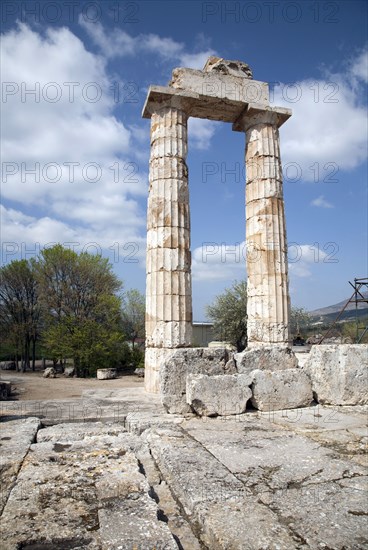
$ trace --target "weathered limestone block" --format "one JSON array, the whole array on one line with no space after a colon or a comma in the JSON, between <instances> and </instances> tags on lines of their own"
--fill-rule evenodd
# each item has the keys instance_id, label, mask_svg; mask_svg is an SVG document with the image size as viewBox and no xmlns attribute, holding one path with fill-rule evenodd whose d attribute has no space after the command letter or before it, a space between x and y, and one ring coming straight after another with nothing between
<instances>
[{"instance_id":1,"label":"weathered limestone block","mask_svg":"<svg viewBox=\"0 0 368 550\"><path fill-rule=\"evenodd\" d=\"M182 321L157 321L153 318L151 319L147 314L146 325L146 329L150 329L146 336L146 346L147 344L146 353L150 347L154 347L158 349L164 348L171 349L190 346L192 335L192 324L190 320Z\"/></svg>"},{"instance_id":2,"label":"weathered limestone block","mask_svg":"<svg viewBox=\"0 0 368 550\"><path fill-rule=\"evenodd\" d=\"M64 444L80 440L88 439L92 437L113 436L121 436L120 442L122 439L124 433L127 441L133 439L126 432L126 430L122 424L117 422L72 422L70 423L63 423L40 429L37 433L37 443L41 443L50 442Z\"/></svg>"},{"instance_id":3,"label":"weathered limestone block","mask_svg":"<svg viewBox=\"0 0 368 550\"><path fill-rule=\"evenodd\" d=\"M190 323L192 318L191 313L191 297L186 295L181 295L165 293L166 294L155 294L151 295L146 304L146 311L148 319L152 318L153 319L157 318L159 319L158 323L167 322L181 322L186 321Z\"/></svg>"},{"instance_id":4,"label":"weathered limestone block","mask_svg":"<svg viewBox=\"0 0 368 550\"><path fill-rule=\"evenodd\" d=\"M253 372L252 394L251 402L256 409L264 411L268 411L299 408L309 406L313 400L312 387L310 379L306 373L301 369L288 369L279 371L261 370L257 370Z\"/></svg>"},{"instance_id":5,"label":"weathered limestone block","mask_svg":"<svg viewBox=\"0 0 368 550\"><path fill-rule=\"evenodd\" d=\"M229 374L234 374L233 370L226 371L226 367L229 357L227 349L197 348L186 348L173 351L173 352L162 365L160 373L160 385L162 402L169 413L177 413L182 414L191 412L191 408L186 401L186 382L188 374L206 374L210 376Z\"/></svg>"},{"instance_id":6,"label":"weathered limestone block","mask_svg":"<svg viewBox=\"0 0 368 550\"><path fill-rule=\"evenodd\" d=\"M44 370L43 375L44 378L55 378L56 376L56 369L55 371L54 367L49 367Z\"/></svg>"},{"instance_id":7,"label":"weathered limestone block","mask_svg":"<svg viewBox=\"0 0 368 550\"><path fill-rule=\"evenodd\" d=\"M100 380L111 379L115 379L117 376L117 369L113 368L104 368L102 369L97 369L97 379Z\"/></svg>"},{"instance_id":8,"label":"weathered limestone block","mask_svg":"<svg viewBox=\"0 0 368 550\"><path fill-rule=\"evenodd\" d=\"M150 217L147 224L147 229L158 228L164 228L169 226L173 228L184 228L189 229L189 205L187 200L182 196L181 201L173 200L170 202L162 198L150 196L148 203L148 209L156 214L154 217ZM176 232L181 235L180 231Z\"/></svg>"},{"instance_id":9,"label":"weathered limestone block","mask_svg":"<svg viewBox=\"0 0 368 550\"><path fill-rule=\"evenodd\" d=\"M320 404L343 405L359 405L368 403L368 344L342 344L340 345L316 345L312 347L307 360L304 366L304 370L308 373L311 379L313 391L316 399Z\"/></svg>"},{"instance_id":10,"label":"weathered limestone block","mask_svg":"<svg viewBox=\"0 0 368 550\"><path fill-rule=\"evenodd\" d=\"M254 80L248 78L244 75L236 74L224 74L214 70L210 72L203 71L184 68L177 68L173 70L172 79L169 85L175 89L181 89L197 93L204 103L207 98L216 98L233 101L242 102L243 104L256 103L264 106L269 105L269 88L267 83Z\"/></svg>"},{"instance_id":11,"label":"weathered limestone block","mask_svg":"<svg viewBox=\"0 0 368 550\"><path fill-rule=\"evenodd\" d=\"M103 477L96 483L97 495L99 502L98 514L100 527L99 532L103 544L103 548L107 550L115 550L119 548L135 548L165 550L178 550L178 547L166 523L158 519L158 508L154 499L149 497L150 487L146 479L139 470L137 460L133 453L127 453L124 457L124 462L122 471L117 470Z\"/></svg>"},{"instance_id":12,"label":"weathered limestone block","mask_svg":"<svg viewBox=\"0 0 368 550\"><path fill-rule=\"evenodd\" d=\"M159 271L165 270L171 272L182 271L190 273L191 257L190 251L184 248L156 248L156 249L147 249L147 274L149 279L152 273L156 274Z\"/></svg>"},{"instance_id":13,"label":"weathered limestone block","mask_svg":"<svg viewBox=\"0 0 368 550\"><path fill-rule=\"evenodd\" d=\"M113 427L110 434L101 425L91 426L86 422L84 438L82 425L76 426L80 436L76 441L71 434L74 425L49 428L48 441L33 445L23 463L15 484L4 509L1 534L2 549L11 550L18 548L62 548L107 550L139 548L143 550L151 548L177 550L177 546L166 524L158 519L159 511L156 502L150 495L150 486L145 476L141 473L135 452L142 448L143 442L133 435L117 432Z\"/></svg>"},{"instance_id":14,"label":"weathered limestone block","mask_svg":"<svg viewBox=\"0 0 368 550\"><path fill-rule=\"evenodd\" d=\"M234 359L236 363L237 372L247 374L256 369L276 371L287 369L293 369L297 368L298 364L297 358L291 348L284 346L262 346L244 350L243 352L235 354Z\"/></svg>"},{"instance_id":15,"label":"weathered limestone block","mask_svg":"<svg viewBox=\"0 0 368 550\"><path fill-rule=\"evenodd\" d=\"M37 418L27 418L18 420L4 420L1 424L0 432L1 444L1 454L0 469L1 479L0 502L0 515L8 497L23 461L29 449L30 445L34 442L37 432L40 427L40 420Z\"/></svg>"},{"instance_id":16,"label":"weathered limestone block","mask_svg":"<svg viewBox=\"0 0 368 550\"><path fill-rule=\"evenodd\" d=\"M200 526L200 537L206 548L221 550L262 550L269 549L296 550L295 542L285 526L279 523L276 515L266 506L259 503L252 493L228 468L201 444L178 427L148 430L146 434L152 455L175 497L194 524ZM217 428L215 441L219 441L219 433Z\"/></svg>"},{"instance_id":17,"label":"weathered limestone block","mask_svg":"<svg viewBox=\"0 0 368 550\"><path fill-rule=\"evenodd\" d=\"M172 272L170 271L163 270L152 272L150 279L149 280L149 289L151 297L159 287L161 295L167 294L172 295L185 296L186 289L191 288L191 278L190 273L183 271Z\"/></svg>"},{"instance_id":18,"label":"weathered limestone block","mask_svg":"<svg viewBox=\"0 0 368 550\"><path fill-rule=\"evenodd\" d=\"M253 375L243 374L239 374L209 376L205 374L188 374L186 388L186 401L199 416L223 416L245 413L247 402L253 394L249 387L253 379Z\"/></svg>"},{"instance_id":19,"label":"weathered limestone block","mask_svg":"<svg viewBox=\"0 0 368 550\"><path fill-rule=\"evenodd\" d=\"M168 356L170 356L174 350L171 348L146 347L145 354L145 371L144 376L145 388L159 388L160 374L161 367L164 363ZM150 343L154 345L156 341L160 342L159 338L150 340L146 338L146 343L148 347ZM170 343L172 342L171 338L164 341ZM147 327L147 320L146 325Z\"/></svg>"}]
</instances>

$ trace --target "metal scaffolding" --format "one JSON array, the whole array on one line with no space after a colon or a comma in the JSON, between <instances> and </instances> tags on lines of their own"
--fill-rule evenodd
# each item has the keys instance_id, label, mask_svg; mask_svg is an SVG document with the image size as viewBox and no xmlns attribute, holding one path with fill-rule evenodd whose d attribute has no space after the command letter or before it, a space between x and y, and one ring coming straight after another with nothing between
<instances>
[{"instance_id":1,"label":"metal scaffolding","mask_svg":"<svg viewBox=\"0 0 368 550\"><path fill-rule=\"evenodd\" d=\"M330 333L340 319L347 307L350 303L354 303L356 315L355 314L356 322L356 334L355 343L360 343L365 335L368 331L368 323L364 326L359 326L359 321L358 308L360 303L366 303L368 307L368 278L355 278L353 283L349 281L349 283L354 290L353 294L351 296L347 301L341 310L336 318L317 344L321 344Z\"/></svg>"}]
</instances>

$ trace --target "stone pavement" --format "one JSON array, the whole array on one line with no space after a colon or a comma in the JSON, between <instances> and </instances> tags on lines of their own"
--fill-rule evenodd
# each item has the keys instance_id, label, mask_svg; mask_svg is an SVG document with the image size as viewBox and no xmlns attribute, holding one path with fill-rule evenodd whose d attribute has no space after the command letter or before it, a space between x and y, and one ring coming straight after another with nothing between
<instances>
[{"instance_id":1,"label":"stone pavement","mask_svg":"<svg viewBox=\"0 0 368 550\"><path fill-rule=\"evenodd\" d=\"M250 411L243 415L212 418L166 414L157 398L138 389L86 392L82 399L50 402L3 402L0 429L1 475L1 549L93 549L150 550L157 549L211 550L362 549L368 547L368 483L366 449L367 440L367 407L316 407L263 413Z\"/></svg>"}]
</instances>

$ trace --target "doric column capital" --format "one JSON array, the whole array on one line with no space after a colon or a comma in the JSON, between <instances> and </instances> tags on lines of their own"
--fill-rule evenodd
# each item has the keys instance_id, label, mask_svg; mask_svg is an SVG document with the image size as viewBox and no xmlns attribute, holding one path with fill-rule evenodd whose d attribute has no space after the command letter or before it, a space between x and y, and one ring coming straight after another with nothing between
<instances>
[{"instance_id":1,"label":"doric column capital","mask_svg":"<svg viewBox=\"0 0 368 550\"><path fill-rule=\"evenodd\" d=\"M232 127L233 131L245 132L251 128L261 124L267 124L279 127L292 115L292 110L280 107L261 107L255 104L250 103L246 109L245 109L234 123Z\"/></svg>"},{"instance_id":2,"label":"doric column capital","mask_svg":"<svg viewBox=\"0 0 368 550\"><path fill-rule=\"evenodd\" d=\"M142 118L151 118L154 113L158 113L164 109L169 108L182 111L183 112L190 116L190 110L193 100L197 99L198 95L187 91L172 89L168 87L152 86L149 89L148 93L142 113Z\"/></svg>"}]
</instances>

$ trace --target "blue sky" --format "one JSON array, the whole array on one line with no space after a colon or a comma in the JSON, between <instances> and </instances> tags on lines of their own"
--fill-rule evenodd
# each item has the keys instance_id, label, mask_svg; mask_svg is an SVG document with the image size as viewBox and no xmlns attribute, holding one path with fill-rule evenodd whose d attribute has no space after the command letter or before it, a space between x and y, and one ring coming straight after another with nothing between
<instances>
[{"instance_id":1,"label":"blue sky","mask_svg":"<svg viewBox=\"0 0 368 550\"><path fill-rule=\"evenodd\" d=\"M2 264L20 257L32 257L46 244L56 242L108 256L126 288L138 288L144 292L147 183L149 151L149 122L140 117L149 84L167 85L174 67L202 68L209 55L242 60L251 66L255 79L270 82L273 104L293 109L293 117L280 129L289 251L291 304L312 310L342 300L350 294L348 280L367 275L367 135L366 98L368 65L367 3L362 1L346 1L144 2L6 2L2 3L2 141L1 220ZM194 320L205 320L205 305L227 286L245 276L244 246L245 232L244 197L244 134L232 132L230 124L191 119L189 125L189 150L188 161L191 200Z\"/></svg>"}]
</instances>

